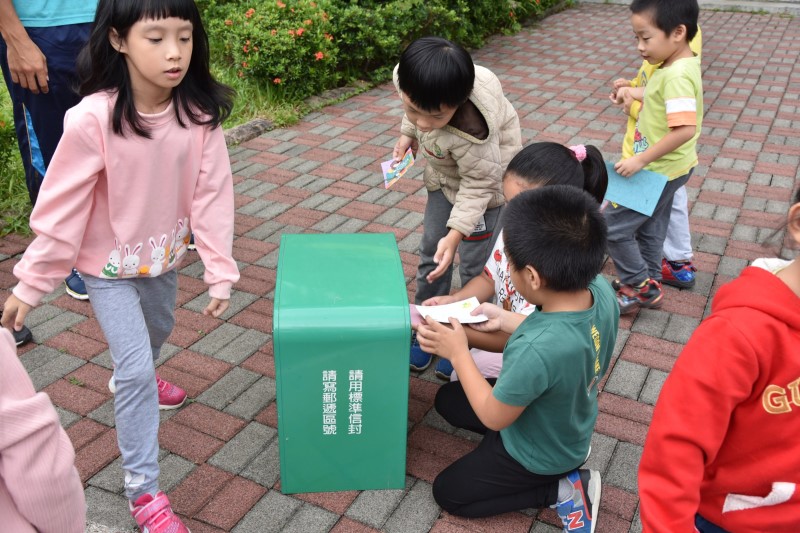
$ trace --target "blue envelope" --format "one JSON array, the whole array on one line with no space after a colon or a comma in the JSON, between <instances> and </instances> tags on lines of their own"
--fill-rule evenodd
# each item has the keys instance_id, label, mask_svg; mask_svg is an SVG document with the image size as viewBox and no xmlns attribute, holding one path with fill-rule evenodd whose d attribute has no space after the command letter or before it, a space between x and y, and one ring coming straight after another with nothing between
<instances>
[{"instance_id":1,"label":"blue envelope","mask_svg":"<svg viewBox=\"0 0 800 533\"><path fill-rule=\"evenodd\" d=\"M651 216L668 180L667 176L647 170L641 170L630 177L626 178L617 173L614 168L614 163L606 162L609 181L605 199L610 202L621 205L641 213L647 216Z\"/></svg>"}]
</instances>

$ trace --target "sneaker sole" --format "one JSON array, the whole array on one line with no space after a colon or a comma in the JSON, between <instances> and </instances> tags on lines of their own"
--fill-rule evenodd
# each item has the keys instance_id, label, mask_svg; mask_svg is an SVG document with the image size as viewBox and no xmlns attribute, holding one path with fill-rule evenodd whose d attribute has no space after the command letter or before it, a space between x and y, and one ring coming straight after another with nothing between
<instances>
[{"instance_id":1,"label":"sneaker sole","mask_svg":"<svg viewBox=\"0 0 800 533\"><path fill-rule=\"evenodd\" d=\"M437 371L434 372L435 376L441 380L449 382L451 380L451 376L437 370Z\"/></svg>"},{"instance_id":2,"label":"sneaker sole","mask_svg":"<svg viewBox=\"0 0 800 533\"><path fill-rule=\"evenodd\" d=\"M592 518L591 533L594 533L596 528L602 489L601 478L599 471L592 470L592 475L590 479L589 487L585 488L585 489L590 496L592 503L591 516Z\"/></svg>"},{"instance_id":3,"label":"sneaker sole","mask_svg":"<svg viewBox=\"0 0 800 533\"><path fill-rule=\"evenodd\" d=\"M84 294L78 293L72 290L66 285L65 284L65 289L67 294L71 296L73 298L78 300L85 301L89 299L89 298L88 294Z\"/></svg>"},{"instance_id":4,"label":"sneaker sole","mask_svg":"<svg viewBox=\"0 0 800 533\"><path fill-rule=\"evenodd\" d=\"M687 282L676 279L674 280L662 279L662 284L668 285L682 289L687 288L685 289L693 288L696 282L695 280L689 281Z\"/></svg>"},{"instance_id":5,"label":"sneaker sole","mask_svg":"<svg viewBox=\"0 0 800 533\"><path fill-rule=\"evenodd\" d=\"M431 364L430 360L427 364L421 367L416 366L412 364L410 364L410 369L417 372L422 372L428 368Z\"/></svg>"}]
</instances>

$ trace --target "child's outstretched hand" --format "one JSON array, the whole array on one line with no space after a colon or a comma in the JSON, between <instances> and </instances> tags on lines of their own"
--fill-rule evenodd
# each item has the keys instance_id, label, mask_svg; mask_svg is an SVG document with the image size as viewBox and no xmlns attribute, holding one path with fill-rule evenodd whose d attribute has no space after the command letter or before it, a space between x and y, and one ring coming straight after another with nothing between
<instances>
[{"instance_id":1,"label":"child's outstretched hand","mask_svg":"<svg viewBox=\"0 0 800 533\"><path fill-rule=\"evenodd\" d=\"M20 300L12 293L5 302L0 323L4 327L13 331L19 331L23 328L25 317L33 307Z\"/></svg>"},{"instance_id":2,"label":"child's outstretched hand","mask_svg":"<svg viewBox=\"0 0 800 533\"><path fill-rule=\"evenodd\" d=\"M455 230L450 230L446 236L439 240L433 259L437 266L426 278L428 282L432 282L442 276L450 266L454 258L458 246L462 239L461 234Z\"/></svg>"},{"instance_id":3,"label":"child's outstretched hand","mask_svg":"<svg viewBox=\"0 0 800 533\"><path fill-rule=\"evenodd\" d=\"M211 300L207 306L203 311L203 314L207 316L212 316L215 318L217 318L227 310L229 306L229 300L226 299L224 300L216 298L211 298Z\"/></svg>"},{"instance_id":4,"label":"child's outstretched hand","mask_svg":"<svg viewBox=\"0 0 800 533\"><path fill-rule=\"evenodd\" d=\"M436 322L432 317L425 317L423 322L417 329L417 340L421 348L428 353L436 354L449 360L452 362L454 358L465 355L471 357L469 350L467 337L462 325L453 317L449 318L450 326Z\"/></svg>"},{"instance_id":5,"label":"child's outstretched hand","mask_svg":"<svg viewBox=\"0 0 800 533\"><path fill-rule=\"evenodd\" d=\"M615 164L614 169L622 176L627 178L639 171L643 169L645 165L638 155L620 161Z\"/></svg>"}]
</instances>

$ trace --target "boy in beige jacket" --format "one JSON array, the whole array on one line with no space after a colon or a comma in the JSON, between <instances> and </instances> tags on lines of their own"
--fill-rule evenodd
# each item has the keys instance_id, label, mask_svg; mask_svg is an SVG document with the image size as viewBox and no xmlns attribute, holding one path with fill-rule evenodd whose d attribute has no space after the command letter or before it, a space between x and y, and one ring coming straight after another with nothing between
<instances>
[{"instance_id":1,"label":"boy in beige jacket","mask_svg":"<svg viewBox=\"0 0 800 533\"><path fill-rule=\"evenodd\" d=\"M400 95L405 113L401 127L401 135L394 148L394 159L399 161L409 147L428 161L423 178L429 195L424 216L417 280L416 303L449 293L452 279L452 262L457 250L460 256L460 280L463 285L480 273L491 249L495 230L503 203L502 176L509 161L522 148L518 114L504 94L498 78L488 69L474 65L468 52L456 44L440 37L426 37L409 44L394 71L394 81ZM420 372L428 367L433 357L412 343L411 368ZM448 380L452 368L446 360L440 360L436 374Z\"/></svg>"}]
</instances>

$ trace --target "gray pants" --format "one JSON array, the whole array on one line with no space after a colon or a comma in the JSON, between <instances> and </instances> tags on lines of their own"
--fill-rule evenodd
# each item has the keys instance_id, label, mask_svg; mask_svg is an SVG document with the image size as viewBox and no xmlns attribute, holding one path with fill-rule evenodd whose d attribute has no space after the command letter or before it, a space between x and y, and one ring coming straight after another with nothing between
<instances>
[{"instance_id":1,"label":"gray pants","mask_svg":"<svg viewBox=\"0 0 800 533\"><path fill-rule=\"evenodd\" d=\"M134 501L144 493L157 494L159 467L157 459L159 449L158 442L159 410L154 361L158 358L161 347L173 330L178 276L174 270L154 278L104 279L82 274L95 315L107 340L115 368L114 375L116 389L114 406L118 445L122 456L122 467L125 474L125 492L128 499Z\"/></svg>"},{"instance_id":2,"label":"gray pants","mask_svg":"<svg viewBox=\"0 0 800 533\"><path fill-rule=\"evenodd\" d=\"M689 173L673 180L668 181L650 217L620 205L609 204L604 212L608 227L608 249L621 283L631 285L637 285L649 278L660 281L662 279L661 270L662 251L670 219L673 197L676 191L686 184L693 172Z\"/></svg>"},{"instance_id":3,"label":"gray pants","mask_svg":"<svg viewBox=\"0 0 800 533\"><path fill-rule=\"evenodd\" d=\"M429 191L423 223L423 234L419 249L420 259L416 278L417 288L415 299L416 304L433 297L450 294L453 270L452 264L442 276L429 283L425 277L437 267L433 260L439 241L450 231L447 225L453 206L446 198L441 190L437 191ZM494 234L502 207L497 207L484 211L485 231L477 232L462 241L457 249L460 258L459 271L462 286L482 272L495 240Z\"/></svg>"}]
</instances>

